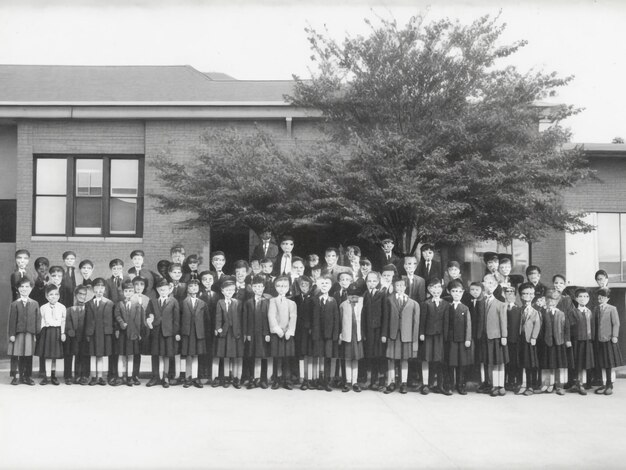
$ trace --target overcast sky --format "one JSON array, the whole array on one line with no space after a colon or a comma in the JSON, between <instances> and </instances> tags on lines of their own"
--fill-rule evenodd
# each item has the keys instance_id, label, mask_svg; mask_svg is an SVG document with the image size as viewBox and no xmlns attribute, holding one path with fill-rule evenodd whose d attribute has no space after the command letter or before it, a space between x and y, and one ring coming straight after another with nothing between
<instances>
[{"instance_id":1,"label":"overcast sky","mask_svg":"<svg viewBox=\"0 0 626 470\"><path fill-rule=\"evenodd\" d=\"M447 16L467 21L484 14L497 14L501 8L501 19L508 24L504 41L527 39L530 44L515 56L514 63L522 70L533 68L576 76L575 81L559 94L558 101L584 107L585 111L568 122L575 142L610 142L614 136L626 137L626 98L623 91L626 54L626 1L611 0L529 1L454 0L449 1L395 0L373 2L344 0L255 2L246 0L236 1L60 0L0 0L0 64L134 65L190 65L202 71L220 71L239 79L289 79L292 73L307 77L310 53L304 29L308 24L317 29L328 28L330 34L338 38L367 32L362 18L376 16L394 17L400 22L417 13L427 11L430 18Z\"/></svg>"}]
</instances>

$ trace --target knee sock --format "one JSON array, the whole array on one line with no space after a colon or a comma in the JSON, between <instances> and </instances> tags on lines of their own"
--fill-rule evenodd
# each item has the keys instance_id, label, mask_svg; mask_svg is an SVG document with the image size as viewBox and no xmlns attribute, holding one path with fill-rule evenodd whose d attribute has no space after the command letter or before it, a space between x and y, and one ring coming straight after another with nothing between
<instances>
[{"instance_id":1,"label":"knee sock","mask_svg":"<svg viewBox=\"0 0 626 470\"><path fill-rule=\"evenodd\" d=\"M52 359L45 359L45 363L47 374L51 374L52 369L51 368L52 363Z\"/></svg>"},{"instance_id":2,"label":"knee sock","mask_svg":"<svg viewBox=\"0 0 626 470\"><path fill-rule=\"evenodd\" d=\"M179 378L181 370L181 356L182 355L178 354L174 356L174 370L175 374L174 378Z\"/></svg>"},{"instance_id":3,"label":"knee sock","mask_svg":"<svg viewBox=\"0 0 626 470\"><path fill-rule=\"evenodd\" d=\"M96 377L96 369L97 371L96 362L97 361L96 357L92 356L90 358L90 375L92 378Z\"/></svg>"},{"instance_id":4,"label":"knee sock","mask_svg":"<svg viewBox=\"0 0 626 470\"><path fill-rule=\"evenodd\" d=\"M389 385L395 382L395 365L394 360L388 360L388 366L387 381L387 385Z\"/></svg>"},{"instance_id":5,"label":"knee sock","mask_svg":"<svg viewBox=\"0 0 626 470\"><path fill-rule=\"evenodd\" d=\"M254 368L253 379L259 379L261 376L261 359L255 359L254 364Z\"/></svg>"},{"instance_id":6,"label":"knee sock","mask_svg":"<svg viewBox=\"0 0 626 470\"><path fill-rule=\"evenodd\" d=\"M192 377L192 359L191 361L189 356L188 356L185 361L185 376L187 379L191 379Z\"/></svg>"},{"instance_id":7,"label":"knee sock","mask_svg":"<svg viewBox=\"0 0 626 470\"><path fill-rule=\"evenodd\" d=\"M134 366L134 355L130 355L126 357L125 371L127 377L132 377Z\"/></svg>"},{"instance_id":8,"label":"knee sock","mask_svg":"<svg viewBox=\"0 0 626 470\"><path fill-rule=\"evenodd\" d=\"M273 372L273 358L268 358L267 361L267 372L266 370L267 379L268 381L272 380Z\"/></svg>"},{"instance_id":9,"label":"knee sock","mask_svg":"<svg viewBox=\"0 0 626 470\"><path fill-rule=\"evenodd\" d=\"M118 377L123 376L125 371L124 368L124 364L125 356L120 356L122 355L118 356L118 364L117 368L118 374L117 372Z\"/></svg>"},{"instance_id":10,"label":"knee sock","mask_svg":"<svg viewBox=\"0 0 626 470\"><path fill-rule=\"evenodd\" d=\"M401 383L403 383L403 384L407 382L408 370L408 361L406 360L402 360L401 363Z\"/></svg>"},{"instance_id":11,"label":"knee sock","mask_svg":"<svg viewBox=\"0 0 626 470\"><path fill-rule=\"evenodd\" d=\"M306 380L305 379L305 372L304 359L299 359L298 363L299 369L299 379L302 381Z\"/></svg>"},{"instance_id":12,"label":"knee sock","mask_svg":"<svg viewBox=\"0 0 626 470\"><path fill-rule=\"evenodd\" d=\"M218 358L213 358L212 365L212 379L217 379L219 375L219 367L220 359Z\"/></svg>"},{"instance_id":13,"label":"knee sock","mask_svg":"<svg viewBox=\"0 0 626 470\"><path fill-rule=\"evenodd\" d=\"M98 378L102 378L103 376L103 372L104 358L102 357L96 357L96 371Z\"/></svg>"},{"instance_id":14,"label":"knee sock","mask_svg":"<svg viewBox=\"0 0 626 470\"><path fill-rule=\"evenodd\" d=\"M429 366L428 362L424 361L423 363L422 361L422 371L423 385L428 387L429 383Z\"/></svg>"},{"instance_id":15,"label":"knee sock","mask_svg":"<svg viewBox=\"0 0 626 470\"><path fill-rule=\"evenodd\" d=\"M198 369L199 365L198 356L194 356L191 360L191 371L192 377L193 379L197 379L199 378L199 374ZM188 363L190 359L189 355L186 360Z\"/></svg>"}]
</instances>

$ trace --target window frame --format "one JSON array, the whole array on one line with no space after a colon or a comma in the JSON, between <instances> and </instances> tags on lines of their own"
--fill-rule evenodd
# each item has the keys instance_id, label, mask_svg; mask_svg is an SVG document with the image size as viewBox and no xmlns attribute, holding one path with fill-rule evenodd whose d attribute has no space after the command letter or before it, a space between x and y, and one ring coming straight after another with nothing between
<instances>
[{"instance_id":1,"label":"window frame","mask_svg":"<svg viewBox=\"0 0 626 470\"><path fill-rule=\"evenodd\" d=\"M32 219L31 236L56 237L117 238L143 238L145 174L145 156L140 154L59 154L39 153L33 155ZM45 159L66 159L66 209L65 233L36 233L36 227L37 207L36 198L43 195L37 194L37 179L38 161ZM102 232L98 234L77 234L74 227L77 193L76 174L76 161L81 159L98 159L103 161L101 221ZM111 188L111 164L112 160L138 160L138 177L137 196L132 198L137 200L136 229L135 234L118 234L110 232L111 220L110 214Z\"/></svg>"},{"instance_id":2,"label":"window frame","mask_svg":"<svg viewBox=\"0 0 626 470\"><path fill-rule=\"evenodd\" d=\"M595 211L596 215L596 226L597 238L601 230L598 218L601 214L606 215L618 215L617 225L618 229L619 259L619 280L610 279L611 285L626 283L626 272L624 268L624 264L626 261L624 258L624 247L622 241L624 237L624 233L622 229L622 219L626 219L626 212L612 211ZM601 262L600 260L599 247L600 243L596 238L597 250L597 257L598 269L606 269L600 266ZM607 270L607 274L611 277L611 273Z\"/></svg>"}]
</instances>

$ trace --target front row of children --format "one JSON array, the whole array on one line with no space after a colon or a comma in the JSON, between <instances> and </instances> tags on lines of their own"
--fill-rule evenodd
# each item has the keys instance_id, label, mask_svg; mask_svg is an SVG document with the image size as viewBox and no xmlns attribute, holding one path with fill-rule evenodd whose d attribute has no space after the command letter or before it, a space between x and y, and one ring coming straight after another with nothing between
<instances>
[{"instance_id":1,"label":"front row of children","mask_svg":"<svg viewBox=\"0 0 626 470\"><path fill-rule=\"evenodd\" d=\"M545 294L545 308L538 305L534 284L524 283L518 289L523 307L513 307L516 291L511 287L505 287L506 304L493 295L499 284L493 274L485 274L482 283L471 283L469 299L460 280L454 279L447 285L448 296L445 300L440 279L430 279L426 285L430 298L420 304L405 294L407 279L398 276L381 288L381 275L371 271L364 282L349 285L344 302L329 294L334 281L329 274L322 274L315 284L306 276L298 277L299 294L289 295L292 285L289 276L279 276L274 280L275 298L265 293L266 276L253 276L250 295L236 296L239 287L234 279L226 278L220 284L222 299L209 289L201 292L199 279L189 280L185 297L175 298L171 284L163 278L155 285L158 297L150 299L142 293L146 282L139 276L123 284L123 299L115 303L104 296L106 284L103 279L93 280L93 299L86 301L87 287L76 287L74 306L67 309L59 302L59 287L53 284L46 286L46 303L40 307L31 297L32 282L24 276L18 284L19 298L11 304L9 319L9 352L17 373L11 384L32 384L32 355L45 359L46 375L40 383L58 385L55 360L65 358L70 368L74 362L74 379L65 380L67 384L104 385L104 358L117 358L117 375L113 384L139 385L138 373L141 355L152 355L152 377L147 385L169 387L170 360L179 370L182 356L186 362L184 386L203 387L198 371L198 357L208 357L212 367L211 385L241 387L244 356L253 364L247 388L283 388L292 389L291 360L297 359L302 390L313 388L331 391L339 358L343 359L343 391L360 391L359 364L366 366L370 389L392 393L399 386L400 394L408 391L409 362L421 362L422 393L466 394L466 374L474 363L482 369L479 390L495 397L506 395L505 378L515 393L528 396L538 391L562 394L569 375L573 391L586 395L588 369L602 368L603 384L595 393L612 394L614 368L623 364L618 343L619 321L616 308L608 304L610 292L607 288L597 290L598 307L588 309L589 294L584 288L575 291L577 306L566 312L558 310L559 293L550 289ZM387 372L384 385L378 386L379 373ZM535 384L540 370L541 385Z\"/></svg>"}]
</instances>

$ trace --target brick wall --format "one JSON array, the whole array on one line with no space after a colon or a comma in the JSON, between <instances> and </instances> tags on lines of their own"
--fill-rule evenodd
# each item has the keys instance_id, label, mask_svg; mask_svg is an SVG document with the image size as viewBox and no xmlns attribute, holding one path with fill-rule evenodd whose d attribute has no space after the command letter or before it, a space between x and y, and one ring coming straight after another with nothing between
<instances>
[{"instance_id":1,"label":"brick wall","mask_svg":"<svg viewBox=\"0 0 626 470\"><path fill-rule=\"evenodd\" d=\"M596 171L595 179L580 184L565 193L566 206L572 210L584 210L592 212L626 212L626 158L614 157L593 157L590 161L592 169Z\"/></svg>"}]
</instances>

